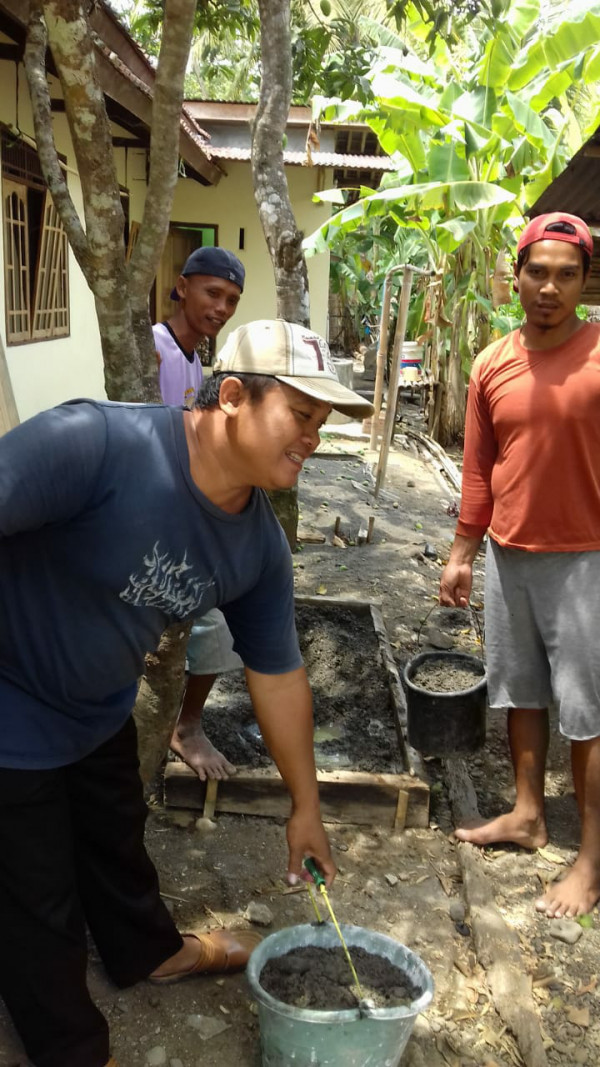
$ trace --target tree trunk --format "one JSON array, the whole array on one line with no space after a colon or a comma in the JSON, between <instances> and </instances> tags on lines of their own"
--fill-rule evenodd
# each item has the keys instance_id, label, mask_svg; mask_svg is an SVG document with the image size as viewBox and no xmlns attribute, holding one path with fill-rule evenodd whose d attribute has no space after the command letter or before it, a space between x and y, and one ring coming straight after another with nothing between
<instances>
[{"instance_id":1,"label":"tree trunk","mask_svg":"<svg viewBox=\"0 0 600 1067\"><path fill-rule=\"evenodd\" d=\"M297 544L297 535L299 508L298 509L297 487L291 489L275 490L268 492L271 505L279 522L283 529L291 551L295 551Z\"/></svg>"},{"instance_id":2,"label":"tree trunk","mask_svg":"<svg viewBox=\"0 0 600 1067\"><path fill-rule=\"evenodd\" d=\"M252 129L252 173L255 198L275 277L278 317L310 327L308 277L302 246L303 234L298 230L291 203L283 159L283 142L286 130L292 91L292 75L290 13L290 0L259 0L261 31L261 60L262 68L260 96ZM296 547L298 514L297 487L271 495L271 502L292 550Z\"/></svg>"},{"instance_id":3,"label":"tree trunk","mask_svg":"<svg viewBox=\"0 0 600 1067\"><path fill-rule=\"evenodd\" d=\"M289 0L259 0L261 31L261 58L262 70L260 96L252 131L252 173L255 199L273 266L277 297L277 312L279 317L306 326L310 326L308 279L302 246L303 234L298 230L291 204L283 160L283 140L286 130L292 91L292 68Z\"/></svg>"},{"instance_id":4,"label":"tree trunk","mask_svg":"<svg viewBox=\"0 0 600 1067\"><path fill-rule=\"evenodd\" d=\"M80 262L87 281L94 294L100 329L105 372L105 387L109 398L119 400L140 400L141 365L137 348L132 338L124 241L124 219L114 157L111 132L102 90L97 79L94 49L88 24L79 0L35 0L38 15L42 9L50 47L62 88L65 106L83 192L86 250L80 252ZM38 115L36 135L40 124Z\"/></svg>"},{"instance_id":5,"label":"tree trunk","mask_svg":"<svg viewBox=\"0 0 600 1067\"><path fill-rule=\"evenodd\" d=\"M462 362L461 338L464 327L464 306L461 302L457 302L454 310L451 342L447 368L447 375L444 392L442 398L438 440L444 446L454 443L464 432L464 428L466 408L466 390Z\"/></svg>"},{"instance_id":6,"label":"tree trunk","mask_svg":"<svg viewBox=\"0 0 600 1067\"><path fill-rule=\"evenodd\" d=\"M140 764L140 774L144 783L150 784L167 752L171 736L180 710L185 681L184 671L187 641L190 633L191 623L174 625L164 632L156 652L146 657L146 672L141 681L134 713L138 734L138 753Z\"/></svg>"}]
</instances>

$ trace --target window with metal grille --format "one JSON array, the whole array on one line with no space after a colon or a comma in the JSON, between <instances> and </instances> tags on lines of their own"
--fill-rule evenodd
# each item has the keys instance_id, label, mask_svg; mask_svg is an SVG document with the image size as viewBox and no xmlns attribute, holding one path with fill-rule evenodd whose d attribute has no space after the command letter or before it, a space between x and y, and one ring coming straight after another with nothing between
<instances>
[{"instance_id":1,"label":"window with metal grille","mask_svg":"<svg viewBox=\"0 0 600 1067\"><path fill-rule=\"evenodd\" d=\"M67 336L70 330L69 305L68 248L67 238L49 193L44 185L37 154L29 145L9 139L5 133L2 138L2 184L4 231L4 259L7 344L15 344Z\"/></svg>"}]
</instances>

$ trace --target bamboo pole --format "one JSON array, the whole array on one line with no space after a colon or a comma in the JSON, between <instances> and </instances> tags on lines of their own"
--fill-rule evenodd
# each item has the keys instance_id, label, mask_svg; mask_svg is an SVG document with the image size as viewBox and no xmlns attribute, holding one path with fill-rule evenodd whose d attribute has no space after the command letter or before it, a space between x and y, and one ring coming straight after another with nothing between
<instances>
[{"instance_id":1,"label":"bamboo pole","mask_svg":"<svg viewBox=\"0 0 600 1067\"><path fill-rule=\"evenodd\" d=\"M390 447L393 439L398 392L400 379L401 357L405 338L412 284L414 275L430 275L431 271L421 269L407 264L392 269L403 271L401 295L395 334L388 391L386 413L377 467L374 494L374 499L377 498L385 477Z\"/></svg>"},{"instance_id":2,"label":"bamboo pole","mask_svg":"<svg viewBox=\"0 0 600 1067\"><path fill-rule=\"evenodd\" d=\"M391 271L385 276L383 299L380 322L379 340L376 364L376 374L373 403L374 409L372 417L370 444L370 449L374 450L377 446L378 428L379 417L382 403L384 375L386 357L389 332L389 323L391 302L392 284Z\"/></svg>"},{"instance_id":3,"label":"bamboo pole","mask_svg":"<svg viewBox=\"0 0 600 1067\"><path fill-rule=\"evenodd\" d=\"M402 350L405 335L413 277L413 269L406 265L403 276L400 303L396 329L388 390L387 405L383 433L378 460L374 493L376 499L385 477L387 462L393 436L396 410L396 402L399 385L399 375L401 364L399 356Z\"/></svg>"}]
</instances>

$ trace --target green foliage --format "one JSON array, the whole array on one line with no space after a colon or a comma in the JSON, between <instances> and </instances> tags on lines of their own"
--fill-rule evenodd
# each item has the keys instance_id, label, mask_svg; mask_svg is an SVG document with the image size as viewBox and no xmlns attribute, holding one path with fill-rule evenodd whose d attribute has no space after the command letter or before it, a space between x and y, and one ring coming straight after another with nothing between
<instances>
[{"instance_id":1,"label":"green foliage","mask_svg":"<svg viewBox=\"0 0 600 1067\"><path fill-rule=\"evenodd\" d=\"M409 22L414 21L415 14L422 23L423 29L420 35L432 53L439 40L455 45L460 39L465 26L477 17L493 21L501 18L509 4L509 0L388 0L389 13L395 21L398 29L405 30Z\"/></svg>"},{"instance_id":2,"label":"green foliage","mask_svg":"<svg viewBox=\"0 0 600 1067\"><path fill-rule=\"evenodd\" d=\"M403 19L399 10L413 5L391 4L383 0L322 0L307 3L303 0L291 0L293 86L293 103L306 105L315 93L344 97L352 96L364 102L373 98L368 74L375 59L375 46L386 21L391 25ZM260 79L260 23L257 0L200 0L197 9L195 39L192 46L192 64L186 81L186 95L231 100L254 100L258 98ZM158 56L165 0L120 0L119 10L131 33L149 55ZM476 0L463 0L445 9L457 8L461 11L450 20L454 26L469 13L473 6L480 7ZM437 39L440 19L435 15L426 38L431 43ZM430 4L420 3L417 8L430 8ZM391 39L398 39L388 30Z\"/></svg>"},{"instance_id":3,"label":"green foliage","mask_svg":"<svg viewBox=\"0 0 600 1067\"><path fill-rule=\"evenodd\" d=\"M397 225L397 236L409 229L432 268L442 279L443 309L435 318L451 339L449 361L468 370L471 356L489 342L491 331L505 332L521 319L517 301L494 311L491 299L491 276L498 251L515 248L516 236L527 211L583 141L577 110L584 94L597 101L597 87L593 82L600 72L600 4L575 4L539 31L540 0L502 0L500 15L484 3L463 22L463 39L459 40L448 31L431 38L431 18L423 19L417 2L391 5L403 21L403 35L396 35L386 27L368 24L372 40L378 41L375 58L368 75L371 95L343 101L340 97L318 100L318 112L328 120L353 118L369 125L398 168L397 175L386 175L379 190L362 190L358 202L347 203L304 243L308 255L329 246L334 253L353 231L369 232L374 222ZM423 61L423 46L429 45L429 59ZM590 119L598 109L588 105Z\"/></svg>"}]
</instances>

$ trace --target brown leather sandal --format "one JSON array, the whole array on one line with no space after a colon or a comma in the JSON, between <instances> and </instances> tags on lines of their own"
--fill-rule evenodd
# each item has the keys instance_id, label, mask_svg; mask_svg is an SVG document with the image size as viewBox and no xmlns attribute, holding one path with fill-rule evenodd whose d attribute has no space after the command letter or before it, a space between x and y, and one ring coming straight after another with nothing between
<instances>
[{"instance_id":1,"label":"brown leather sandal","mask_svg":"<svg viewBox=\"0 0 600 1067\"><path fill-rule=\"evenodd\" d=\"M229 973L244 969L252 952L263 939L258 932L251 930L238 930L230 931L222 929L208 933L186 933L181 936L194 938L202 945L198 959L192 968L186 971L162 976L150 976L149 980L156 984L171 984L199 974L212 973Z\"/></svg>"}]
</instances>

